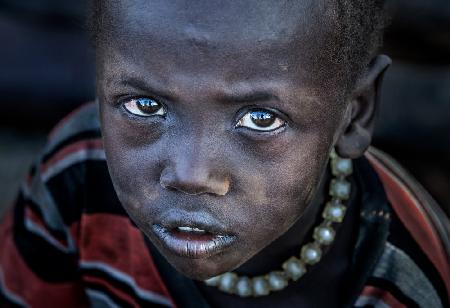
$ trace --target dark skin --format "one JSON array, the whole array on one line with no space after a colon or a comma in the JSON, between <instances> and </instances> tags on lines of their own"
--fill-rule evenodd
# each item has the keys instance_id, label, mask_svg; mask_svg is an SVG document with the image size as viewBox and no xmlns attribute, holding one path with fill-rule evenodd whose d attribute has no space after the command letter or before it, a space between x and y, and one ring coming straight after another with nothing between
<instances>
[{"instance_id":1,"label":"dark skin","mask_svg":"<svg viewBox=\"0 0 450 308\"><path fill-rule=\"evenodd\" d=\"M285 259L299 250L317 219L326 196L328 155L334 146L342 157L359 158L370 144L380 82L390 60L385 56L377 56L350 87L334 57L339 53L334 48L336 22L326 1L297 1L288 5L282 1L174 1L122 0L107 3L103 11L103 23L97 44L98 87L104 143L109 169L118 196L131 218L175 268L190 278L201 280L232 270L252 276L278 269ZM205 258L191 258L175 254L164 246L151 228L167 211L211 215L236 237L236 241L224 251ZM276 303L282 307L294 304L331 306L337 302L338 292L332 292L325 299L310 288L319 281L340 282L348 266L348 253L351 249L354 218L350 214L332 249L334 257L325 257L317 267L300 282L282 292L259 299L257 303ZM215 307L225 303L237 306L250 304L249 299L231 298L213 289L199 285L200 289ZM247 119L256 109L272 120L271 131ZM154 109L138 109L136 99L151 99Z\"/></svg>"}]
</instances>

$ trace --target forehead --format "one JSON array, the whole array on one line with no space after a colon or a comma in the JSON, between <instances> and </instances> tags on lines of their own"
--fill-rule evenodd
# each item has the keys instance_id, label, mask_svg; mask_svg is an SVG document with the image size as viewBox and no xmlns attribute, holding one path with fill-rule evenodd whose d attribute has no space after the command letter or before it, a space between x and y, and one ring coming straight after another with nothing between
<instances>
[{"instance_id":1,"label":"forehead","mask_svg":"<svg viewBox=\"0 0 450 308\"><path fill-rule=\"evenodd\" d=\"M288 40L292 37L300 34L315 24L323 28L327 25L323 24L335 15L334 1L320 0L300 0L296 1L282 0L237 0L231 1L209 0L177 0L173 1L159 0L120 0L112 1L104 0L104 12L108 18L112 19L112 24L116 25L115 30L119 30L126 26L127 35L134 29L135 34L141 35L143 31L156 35L174 37L184 36L194 29L214 41L224 40L233 42L244 41L260 42L277 41L282 37Z\"/></svg>"},{"instance_id":2,"label":"forehead","mask_svg":"<svg viewBox=\"0 0 450 308\"><path fill-rule=\"evenodd\" d=\"M273 79L280 78L294 82L300 81L306 87L323 89L324 83L331 83L330 76L337 76L336 72L329 72L339 69L335 60L338 53L336 35L337 19L334 1L320 0L287 1L277 0L237 0L231 1L209 0L178 0L174 1L160 0L122 0L110 1L104 0L102 9L99 48L103 57L102 61L109 60L118 65L134 65L133 71L150 69L154 75L170 76L176 71L211 78L228 80L235 78L249 80L258 76L269 76Z\"/></svg>"}]
</instances>

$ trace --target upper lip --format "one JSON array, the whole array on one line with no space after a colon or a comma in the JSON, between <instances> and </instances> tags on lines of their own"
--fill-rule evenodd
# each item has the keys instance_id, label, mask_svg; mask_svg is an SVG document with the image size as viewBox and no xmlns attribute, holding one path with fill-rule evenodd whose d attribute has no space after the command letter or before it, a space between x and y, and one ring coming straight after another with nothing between
<instances>
[{"instance_id":1,"label":"upper lip","mask_svg":"<svg viewBox=\"0 0 450 308\"><path fill-rule=\"evenodd\" d=\"M156 221L155 225L162 227L168 230L174 229L178 227L188 227L200 229L212 234L217 235L233 235L221 222L208 213L204 212L189 212L181 210L171 210L160 216L162 217Z\"/></svg>"}]
</instances>

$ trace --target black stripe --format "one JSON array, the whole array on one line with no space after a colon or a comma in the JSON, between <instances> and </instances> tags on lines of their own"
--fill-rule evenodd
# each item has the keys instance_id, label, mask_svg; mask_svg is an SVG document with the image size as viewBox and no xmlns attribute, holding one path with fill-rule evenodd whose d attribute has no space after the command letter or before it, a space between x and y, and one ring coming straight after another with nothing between
<instances>
[{"instance_id":1,"label":"black stripe","mask_svg":"<svg viewBox=\"0 0 450 308\"><path fill-rule=\"evenodd\" d=\"M79 278L77 263L78 255L74 253L70 254L63 252L55 247L39 236L28 231L24 225L24 203L18 203L15 208L13 234L14 232L14 242L18 251L29 268L40 278L44 281L51 282L65 282L72 281Z\"/></svg>"},{"instance_id":2,"label":"black stripe","mask_svg":"<svg viewBox=\"0 0 450 308\"><path fill-rule=\"evenodd\" d=\"M128 216L118 198L112 183L107 166L106 161L88 161L86 164L86 196L85 213L106 213L124 216L128 217Z\"/></svg>"},{"instance_id":3,"label":"black stripe","mask_svg":"<svg viewBox=\"0 0 450 308\"><path fill-rule=\"evenodd\" d=\"M46 186L49 191L65 225L69 226L80 220L81 215L86 198L84 188L85 190L85 160L72 165L62 171L47 181Z\"/></svg>"},{"instance_id":4,"label":"black stripe","mask_svg":"<svg viewBox=\"0 0 450 308\"><path fill-rule=\"evenodd\" d=\"M389 229L389 221L378 217L372 218L366 216L362 216L360 221L359 232L353 253L353 264L349 270L349 274L347 278L348 288L345 288L346 294L343 295L344 303L343 307L352 307L359 296L368 279L371 275L380 257L383 253ZM356 183L355 187L358 194L358 198L356 202L359 202L362 211L369 213L382 210L387 214L391 211L381 183L377 175L365 157L354 160L354 178Z\"/></svg>"},{"instance_id":5,"label":"black stripe","mask_svg":"<svg viewBox=\"0 0 450 308\"><path fill-rule=\"evenodd\" d=\"M3 292L1 288L0 289L0 307L5 308L21 308L25 307L18 304L17 304L12 301L7 297L6 296Z\"/></svg>"},{"instance_id":6,"label":"black stripe","mask_svg":"<svg viewBox=\"0 0 450 308\"><path fill-rule=\"evenodd\" d=\"M149 305L153 305L150 307L168 307L166 306L140 297L132 287L126 283L121 281L110 275L106 272L102 270L98 269L86 268L82 268L81 270L84 275L92 277L97 277L101 279L106 281L116 288L122 291L133 298L139 305L141 307L148 307Z\"/></svg>"},{"instance_id":7,"label":"black stripe","mask_svg":"<svg viewBox=\"0 0 450 308\"><path fill-rule=\"evenodd\" d=\"M376 277L370 277L367 282L367 285L373 286L381 289L386 290L392 294L395 298L409 308L420 308L420 307L414 300L407 296L394 284L391 281L384 279Z\"/></svg>"},{"instance_id":8,"label":"black stripe","mask_svg":"<svg viewBox=\"0 0 450 308\"><path fill-rule=\"evenodd\" d=\"M33 164L30 169L29 174L30 177L34 177L36 174L37 169L36 164Z\"/></svg>"},{"instance_id":9,"label":"black stripe","mask_svg":"<svg viewBox=\"0 0 450 308\"><path fill-rule=\"evenodd\" d=\"M73 223L79 221L82 213L87 213L91 214L98 213L105 213L119 215L128 217L119 200L113 187L105 161L93 160L86 160L72 165L48 181L46 185L50 191L61 215L65 224L70 226Z\"/></svg>"},{"instance_id":10,"label":"black stripe","mask_svg":"<svg viewBox=\"0 0 450 308\"><path fill-rule=\"evenodd\" d=\"M120 298L114 294L109 291L106 287L90 282L85 282L84 284L87 290L88 289L89 289L97 291L100 293L102 293L106 296L115 304L119 307L124 308L128 307L132 307L134 306L130 303Z\"/></svg>"},{"instance_id":11,"label":"black stripe","mask_svg":"<svg viewBox=\"0 0 450 308\"><path fill-rule=\"evenodd\" d=\"M44 220L41 209L34 201L26 197L21 193L20 193L17 199L16 204L20 204L20 206L27 207L37 216L43 221L45 221ZM66 242L66 234L64 231L58 230L51 228L48 226L46 226L46 229L54 238L60 240L58 241Z\"/></svg>"},{"instance_id":12,"label":"black stripe","mask_svg":"<svg viewBox=\"0 0 450 308\"><path fill-rule=\"evenodd\" d=\"M59 151L65 147L70 145L76 142L87 139L99 138L101 137L101 133L99 129L95 129L93 130L87 130L73 135L63 140L54 147L42 157L41 163L43 164L45 163L51 158Z\"/></svg>"},{"instance_id":13,"label":"black stripe","mask_svg":"<svg viewBox=\"0 0 450 308\"><path fill-rule=\"evenodd\" d=\"M431 283L432 284L445 307L450 307L449 300L447 296L447 290L445 284L436 268L428 258L418 244L412 237L407 229L403 225L395 213L392 217L392 220L389 239L387 240L407 254L422 271Z\"/></svg>"}]
</instances>

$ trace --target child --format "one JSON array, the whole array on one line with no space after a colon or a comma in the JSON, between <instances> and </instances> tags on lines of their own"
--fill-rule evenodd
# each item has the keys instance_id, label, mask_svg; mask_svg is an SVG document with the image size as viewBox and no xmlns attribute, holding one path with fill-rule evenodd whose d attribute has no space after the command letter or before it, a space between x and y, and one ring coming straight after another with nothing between
<instances>
[{"instance_id":1,"label":"child","mask_svg":"<svg viewBox=\"0 0 450 308\"><path fill-rule=\"evenodd\" d=\"M126 307L130 306L243 307L449 307L448 221L423 190L383 153L369 148L382 77L390 63L389 57L376 54L383 22L381 1L320 0L288 1L253 0L223 1L102 0L94 2L92 19L97 59L98 104L87 104L68 117L52 132L45 152L25 183L13 211L4 219L0 233L1 299L7 306L58 307Z\"/></svg>"}]
</instances>

